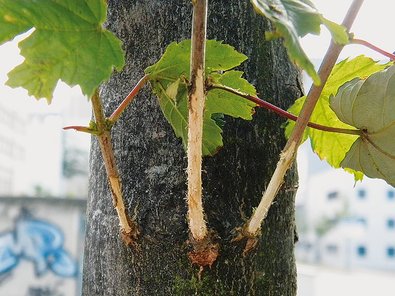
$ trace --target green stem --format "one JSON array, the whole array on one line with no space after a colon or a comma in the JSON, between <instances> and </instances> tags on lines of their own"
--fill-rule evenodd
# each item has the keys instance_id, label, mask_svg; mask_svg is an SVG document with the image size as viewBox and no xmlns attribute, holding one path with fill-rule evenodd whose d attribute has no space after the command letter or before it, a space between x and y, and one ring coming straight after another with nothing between
<instances>
[{"instance_id":1,"label":"green stem","mask_svg":"<svg viewBox=\"0 0 395 296\"><path fill-rule=\"evenodd\" d=\"M357 44L362 45L371 49L389 58L390 60L395 61L395 55L388 52L378 47L367 41L360 39L355 39L355 38L350 41L350 44Z\"/></svg>"},{"instance_id":2,"label":"green stem","mask_svg":"<svg viewBox=\"0 0 395 296\"><path fill-rule=\"evenodd\" d=\"M281 116L293 121L297 121L298 117L264 100L254 96L244 93L232 88L226 86L213 84L208 86L208 90L213 89L220 89L231 93L239 96L255 103L259 106L272 111ZM308 122L307 126L315 129L327 132L339 133L346 134L357 135L361 136L363 131L356 129L348 129L338 128L322 125L316 123Z\"/></svg>"}]
</instances>

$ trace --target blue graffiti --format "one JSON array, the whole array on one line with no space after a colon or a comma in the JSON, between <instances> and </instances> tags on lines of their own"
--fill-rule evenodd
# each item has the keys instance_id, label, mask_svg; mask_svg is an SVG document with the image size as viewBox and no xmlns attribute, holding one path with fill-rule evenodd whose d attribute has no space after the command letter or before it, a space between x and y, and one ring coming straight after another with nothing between
<instances>
[{"instance_id":1,"label":"blue graffiti","mask_svg":"<svg viewBox=\"0 0 395 296\"><path fill-rule=\"evenodd\" d=\"M78 265L63 247L64 239L61 230L54 225L42 220L35 219L24 213L16 221L14 230L0 234L0 276L10 272L16 268L21 260L26 260L33 263L35 272L38 277L43 275L50 270L55 274L62 277L73 277L77 276L78 270Z\"/></svg>"}]
</instances>

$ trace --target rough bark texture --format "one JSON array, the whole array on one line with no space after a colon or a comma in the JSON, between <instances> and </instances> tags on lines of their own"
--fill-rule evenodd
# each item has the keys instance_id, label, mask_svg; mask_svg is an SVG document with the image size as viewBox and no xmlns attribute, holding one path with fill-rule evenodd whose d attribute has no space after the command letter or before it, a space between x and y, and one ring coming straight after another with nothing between
<instances>
[{"instance_id":1,"label":"rough bark texture","mask_svg":"<svg viewBox=\"0 0 395 296\"><path fill-rule=\"evenodd\" d=\"M124 246L118 232L118 220L112 205L104 167L96 139L92 143L90 192L83 283L83 295L239 295L296 295L296 273L293 252L295 235L294 212L294 197L296 181L294 170L289 173L279 195L269 213L258 250L243 259L241 246L230 242L232 229L241 225L259 202L262 191L270 178L285 142L281 125L283 120L265 110L257 110L252 122L227 118L224 130L224 147L215 157L204 159L203 194L206 217L210 227L218 232L221 247L219 260L198 279L198 269L191 266L187 258L188 246L188 233L186 219L186 156L180 140L176 138L160 110L156 99L146 87L113 129L114 148L122 178L126 205L130 214L135 215L141 229L140 251L136 252ZM157 61L170 42L190 38L191 2L186 0L111 0L109 4L109 16L108 25L124 42L127 64L122 73L115 74L102 90L107 116L112 112L131 88L143 75L143 69ZM208 38L216 38L234 46L250 58L241 69L246 72L246 78L256 86L260 96L282 107L286 107L300 94L298 72L289 62L280 41L267 43L263 38L263 31L270 29L270 24L254 12L249 1L229 0L212 0L209 6Z\"/></svg>"}]
</instances>

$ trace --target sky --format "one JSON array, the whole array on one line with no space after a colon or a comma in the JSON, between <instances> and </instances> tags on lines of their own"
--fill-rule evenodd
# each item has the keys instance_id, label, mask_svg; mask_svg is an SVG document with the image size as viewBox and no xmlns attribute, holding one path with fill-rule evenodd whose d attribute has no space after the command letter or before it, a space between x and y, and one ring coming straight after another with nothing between
<instances>
[{"instance_id":1,"label":"sky","mask_svg":"<svg viewBox=\"0 0 395 296\"><path fill-rule=\"evenodd\" d=\"M387 51L391 52L395 51L394 21L395 1L389 0L365 0L357 17L350 31L355 34L355 38L366 40ZM348 9L352 2L351 0L312 0L319 11L327 18L338 23L341 23ZM319 37L310 35L302 39L302 44L308 56L315 59L320 58L324 55L329 44L330 36L327 30L323 28L322 33ZM382 56L374 52L359 45L348 45L343 51L341 55L342 58L364 54L376 59L382 59Z\"/></svg>"}]
</instances>

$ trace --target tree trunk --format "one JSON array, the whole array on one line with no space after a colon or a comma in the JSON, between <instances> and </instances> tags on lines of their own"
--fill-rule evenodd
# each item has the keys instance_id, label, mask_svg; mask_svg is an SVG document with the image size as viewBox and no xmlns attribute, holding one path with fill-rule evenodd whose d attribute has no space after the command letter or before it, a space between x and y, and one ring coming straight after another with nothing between
<instances>
[{"instance_id":1,"label":"tree trunk","mask_svg":"<svg viewBox=\"0 0 395 296\"><path fill-rule=\"evenodd\" d=\"M93 141L91 155L91 172L83 282L83 295L263 295L296 295L296 270L293 252L295 236L294 209L294 196L296 184L295 170L291 170L267 218L257 251L245 257L242 256L242 246L231 242L233 228L241 226L258 204L265 186L269 181L285 142L281 125L284 120L265 110L257 110L252 122L225 117L224 147L216 156L204 159L203 182L204 190L203 194L206 217L210 228L219 234L220 256L211 269L205 269L199 278L199 269L191 265L187 257L189 248L186 215L186 156L180 140L176 137L161 112L156 98L146 86L112 130L115 151L123 183L123 189L129 214L135 217L141 229L140 249L136 251L126 247L120 239L117 216L113 206L97 141ZM190 38L192 1L170 0L111 0L109 4L108 27L123 40L127 63L123 71L114 75L101 91L107 115L111 113L144 73L144 69L157 61L170 42ZM260 96L284 108L300 95L298 72L290 63L280 41L266 42L263 36L265 30L271 30L271 25L254 11L249 1L229 0L211 0L209 6L208 38L222 40L248 56L249 60L241 67L249 81L255 85Z\"/></svg>"}]
</instances>

